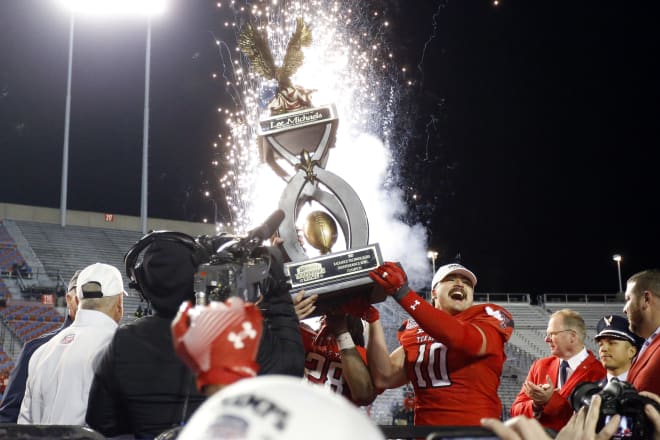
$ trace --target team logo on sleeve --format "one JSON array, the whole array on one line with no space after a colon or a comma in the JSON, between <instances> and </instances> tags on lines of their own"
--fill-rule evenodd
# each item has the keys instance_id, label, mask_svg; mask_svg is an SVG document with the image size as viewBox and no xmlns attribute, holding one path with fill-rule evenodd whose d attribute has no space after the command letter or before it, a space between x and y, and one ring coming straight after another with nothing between
<instances>
[{"instance_id":1,"label":"team logo on sleeve","mask_svg":"<svg viewBox=\"0 0 660 440\"><path fill-rule=\"evenodd\" d=\"M488 315L494 317L500 322L500 327L505 330L508 326L513 328L513 320L506 314L501 310L496 310L489 306L485 306L485 310Z\"/></svg>"},{"instance_id":2,"label":"team logo on sleeve","mask_svg":"<svg viewBox=\"0 0 660 440\"><path fill-rule=\"evenodd\" d=\"M229 342L233 343L234 349L241 349L245 347L245 343L243 341L246 339L256 339L257 333L250 322L245 322L242 324L243 330L237 333L233 332L229 333L227 338Z\"/></svg>"},{"instance_id":3,"label":"team logo on sleeve","mask_svg":"<svg viewBox=\"0 0 660 440\"><path fill-rule=\"evenodd\" d=\"M406 329L416 328L420 326L413 320L415 319L410 318L404 323L405 325L405 329L408 330Z\"/></svg>"},{"instance_id":4,"label":"team logo on sleeve","mask_svg":"<svg viewBox=\"0 0 660 440\"><path fill-rule=\"evenodd\" d=\"M74 334L67 334L60 340L60 344L62 344L64 345L72 343L74 340L76 335Z\"/></svg>"}]
</instances>

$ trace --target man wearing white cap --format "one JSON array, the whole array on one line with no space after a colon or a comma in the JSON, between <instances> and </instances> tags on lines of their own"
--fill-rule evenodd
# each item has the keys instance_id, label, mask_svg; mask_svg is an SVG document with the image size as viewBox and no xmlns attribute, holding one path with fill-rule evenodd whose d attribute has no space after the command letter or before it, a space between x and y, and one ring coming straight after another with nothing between
<instances>
[{"instance_id":1,"label":"man wearing white cap","mask_svg":"<svg viewBox=\"0 0 660 440\"><path fill-rule=\"evenodd\" d=\"M370 371L376 388L396 388L411 381L415 391L415 425L449 425L478 426L483 417L500 418L502 407L497 391L505 357L504 344L513 333L513 321L509 312L496 304L472 305L476 276L464 266L455 263L441 266L432 280L432 306L408 287L406 274L398 263L387 262L370 273L371 278L380 285L414 318L404 322L399 333L400 347L388 354L380 320L371 324L367 351Z\"/></svg>"},{"instance_id":2,"label":"man wearing white cap","mask_svg":"<svg viewBox=\"0 0 660 440\"><path fill-rule=\"evenodd\" d=\"M97 356L109 343L123 314L123 296L125 292L121 275L116 267L96 262L82 270L78 277L76 291L79 302L79 307L72 325L60 333L36 351L29 362L27 385L18 420L18 424L53 424L84 425L89 391L94 373L94 366Z\"/></svg>"}]
</instances>

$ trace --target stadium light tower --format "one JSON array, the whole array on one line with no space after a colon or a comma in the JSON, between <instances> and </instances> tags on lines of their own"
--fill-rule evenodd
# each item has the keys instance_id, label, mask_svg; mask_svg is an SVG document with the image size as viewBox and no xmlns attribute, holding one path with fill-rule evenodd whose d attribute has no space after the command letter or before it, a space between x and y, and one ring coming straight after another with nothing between
<instances>
[{"instance_id":1,"label":"stadium light tower","mask_svg":"<svg viewBox=\"0 0 660 440\"><path fill-rule=\"evenodd\" d=\"M216 200L212 197L211 196L210 191L205 191L204 194L205 197L212 202L214 210L214 217L213 215L214 222L214 226L216 230L216 232L219 232L220 226L219 227L218 216L218 209Z\"/></svg>"},{"instance_id":2,"label":"stadium light tower","mask_svg":"<svg viewBox=\"0 0 660 440\"><path fill-rule=\"evenodd\" d=\"M438 256L438 252L437 251L429 250L427 253L427 257L431 259L432 263L433 273L434 276L436 269L436 260Z\"/></svg>"},{"instance_id":3,"label":"stadium light tower","mask_svg":"<svg viewBox=\"0 0 660 440\"><path fill-rule=\"evenodd\" d=\"M617 264L617 268L618 278L619 288L618 292L621 293L623 292L622 284L621 267L622 256L619 254L615 254L612 256L613 262L614 260Z\"/></svg>"},{"instance_id":4,"label":"stadium light tower","mask_svg":"<svg viewBox=\"0 0 660 440\"><path fill-rule=\"evenodd\" d=\"M65 111L65 120L62 169L61 198L61 227L66 226L67 195L68 189L68 165L71 95L72 68L75 18L77 14L100 16L147 16L147 28L145 58L145 86L143 128L142 184L141 191L141 222L142 234L147 232L147 201L148 165L149 108L150 70L151 44L151 16L165 12L167 0L58 0L63 6L69 9L70 13L67 83Z\"/></svg>"}]
</instances>

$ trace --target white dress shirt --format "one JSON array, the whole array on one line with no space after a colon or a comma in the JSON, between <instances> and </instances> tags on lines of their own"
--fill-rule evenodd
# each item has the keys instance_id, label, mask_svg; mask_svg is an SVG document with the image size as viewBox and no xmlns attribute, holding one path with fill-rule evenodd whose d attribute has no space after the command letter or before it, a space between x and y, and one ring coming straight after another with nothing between
<instances>
[{"instance_id":1,"label":"white dress shirt","mask_svg":"<svg viewBox=\"0 0 660 440\"><path fill-rule=\"evenodd\" d=\"M623 382L627 381L628 371L626 371L623 373L617 376L615 376L608 371L606 379L607 379L607 383L610 383L612 379L612 378L616 377L619 381Z\"/></svg>"},{"instance_id":2,"label":"white dress shirt","mask_svg":"<svg viewBox=\"0 0 660 440\"><path fill-rule=\"evenodd\" d=\"M566 379L568 380L573 371L575 371L582 362L587 358L589 354L584 346L583 349L572 357L568 359L567 358L568 366ZM560 383L560 380L558 376L557 381L558 385L559 383L559 388L563 387L564 383Z\"/></svg>"},{"instance_id":3,"label":"white dress shirt","mask_svg":"<svg viewBox=\"0 0 660 440\"><path fill-rule=\"evenodd\" d=\"M25 394L17 421L18 424L39 424L84 425L89 393L94 374L94 367L97 357L110 342L117 327L117 323L105 313L93 310L79 309L71 326L61 332L37 350L30 359Z\"/></svg>"}]
</instances>

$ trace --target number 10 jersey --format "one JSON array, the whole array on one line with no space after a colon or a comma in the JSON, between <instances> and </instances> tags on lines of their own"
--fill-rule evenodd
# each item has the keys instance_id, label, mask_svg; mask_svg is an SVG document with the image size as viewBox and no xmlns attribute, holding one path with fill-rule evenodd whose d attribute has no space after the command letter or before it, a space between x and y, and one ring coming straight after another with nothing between
<instances>
[{"instance_id":1,"label":"number 10 jersey","mask_svg":"<svg viewBox=\"0 0 660 440\"><path fill-rule=\"evenodd\" d=\"M497 392L503 365L506 358L504 344L513 332L513 322L508 311L494 304L475 305L456 315L450 316L443 313L436 319L458 319L464 325L472 325L481 330L486 337L486 352L480 356L468 353L459 344L452 344L451 337L443 341L434 339L412 319L406 320L399 331L399 339L406 353L405 365L407 376L414 388L416 396L415 425L479 426L481 418L488 417L500 418L502 407ZM478 331L475 336L482 337Z\"/></svg>"}]
</instances>

